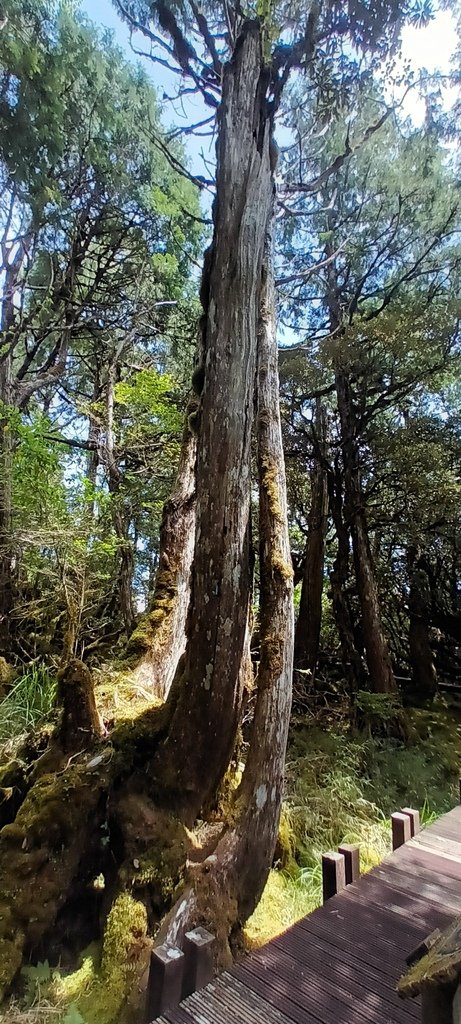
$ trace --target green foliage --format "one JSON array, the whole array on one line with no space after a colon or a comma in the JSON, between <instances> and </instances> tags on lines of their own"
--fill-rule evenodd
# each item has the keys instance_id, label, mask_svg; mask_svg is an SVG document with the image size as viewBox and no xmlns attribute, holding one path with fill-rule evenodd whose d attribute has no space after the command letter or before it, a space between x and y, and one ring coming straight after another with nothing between
<instances>
[{"instance_id":1,"label":"green foliage","mask_svg":"<svg viewBox=\"0 0 461 1024\"><path fill-rule=\"evenodd\" d=\"M37 665L16 680L0 704L0 743L4 743L10 739L30 731L38 726L53 714L56 694L56 680L45 666Z\"/></svg>"}]
</instances>

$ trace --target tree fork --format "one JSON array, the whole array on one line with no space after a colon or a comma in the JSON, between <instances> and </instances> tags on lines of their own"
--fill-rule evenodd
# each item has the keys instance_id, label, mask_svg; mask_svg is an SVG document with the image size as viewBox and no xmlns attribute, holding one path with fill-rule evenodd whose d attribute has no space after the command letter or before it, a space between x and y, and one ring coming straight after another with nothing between
<instances>
[{"instance_id":1,"label":"tree fork","mask_svg":"<svg viewBox=\"0 0 461 1024\"><path fill-rule=\"evenodd\" d=\"M235 799L235 822L218 843L212 855L189 872L189 885L162 926L158 939L176 944L188 928L202 923L217 935L217 964L222 968L230 961L229 943L255 908L262 893L272 862L281 807L284 766L291 706L294 625L293 616L293 576L288 530L284 463L281 431L274 306L274 291L270 256L268 256L262 279L260 325L258 343L258 404L257 425L260 514L259 524L261 571L261 657L257 683L257 697L251 740L242 782Z\"/></svg>"},{"instance_id":2,"label":"tree fork","mask_svg":"<svg viewBox=\"0 0 461 1024\"><path fill-rule=\"evenodd\" d=\"M250 537L251 439L261 272L266 234L271 213L273 191L269 149L271 122L265 95L269 77L264 66L259 22L245 22L232 59L224 69L222 102L218 113L217 194L208 281L203 282L206 299L205 374L201 402L196 479L197 491L195 546L185 659L181 672L180 691L168 736L151 769L165 787L165 797L177 801L192 823L201 807L213 798L228 765L234 747L242 699L241 664L244 651L251 583ZM206 722L207 757L198 740Z\"/></svg>"}]
</instances>

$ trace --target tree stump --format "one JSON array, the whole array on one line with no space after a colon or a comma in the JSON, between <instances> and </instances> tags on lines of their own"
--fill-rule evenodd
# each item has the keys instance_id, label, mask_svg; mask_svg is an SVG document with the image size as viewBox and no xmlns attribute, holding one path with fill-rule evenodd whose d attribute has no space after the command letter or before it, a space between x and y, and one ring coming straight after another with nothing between
<instances>
[{"instance_id":1,"label":"tree stump","mask_svg":"<svg viewBox=\"0 0 461 1024\"><path fill-rule=\"evenodd\" d=\"M397 990L401 997L414 997L421 994L421 1024L458 1024L461 1020L459 987L461 979L461 917L458 917L432 944L427 952L414 962L407 973L398 981Z\"/></svg>"},{"instance_id":2,"label":"tree stump","mask_svg":"<svg viewBox=\"0 0 461 1024\"><path fill-rule=\"evenodd\" d=\"M58 686L57 701L62 710L61 718L56 735L56 740L65 753L71 753L86 747L93 740L102 734L101 720L95 702L93 677L88 667L78 659L71 659L58 675Z\"/></svg>"}]
</instances>

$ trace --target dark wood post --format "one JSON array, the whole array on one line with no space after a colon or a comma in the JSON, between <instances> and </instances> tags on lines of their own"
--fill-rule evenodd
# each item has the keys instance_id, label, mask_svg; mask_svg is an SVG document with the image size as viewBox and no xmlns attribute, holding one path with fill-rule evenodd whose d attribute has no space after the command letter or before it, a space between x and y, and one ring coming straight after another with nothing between
<instances>
[{"instance_id":1,"label":"dark wood post","mask_svg":"<svg viewBox=\"0 0 461 1024\"><path fill-rule=\"evenodd\" d=\"M183 943L185 962L182 989L182 999L207 985L213 979L213 946L215 942L215 937L203 927L198 927L193 930L185 933Z\"/></svg>"},{"instance_id":2,"label":"dark wood post","mask_svg":"<svg viewBox=\"0 0 461 1024\"><path fill-rule=\"evenodd\" d=\"M419 832L421 828L420 821L420 816L419 811L411 808L403 807L401 813L405 814L410 818L411 828L411 838Z\"/></svg>"},{"instance_id":3,"label":"dark wood post","mask_svg":"<svg viewBox=\"0 0 461 1024\"><path fill-rule=\"evenodd\" d=\"M454 1020L453 1015L453 991L437 985L427 988L423 988L421 994L421 1024L453 1024Z\"/></svg>"},{"instance_id":4,"label":"dark wood post","mask_svg":"<svg viewBox=\"0 0 461 1024\"><path fill-rule=\"evenodd\" d=\"M151 955L149 976L147 990L145 1024L150 1024L167 1009L178 1005L182 996L182 987L184 968L184 955L182 951L166 943L155 948Z\"/></svg>"},{"instance_id":5,"label":"dark wood post","mask_svg":"<svg viewBox=\"0 0 461 1024\"><path fill-rule=\"evenodd\" d=\"M429 951L435 943L437 941L441 938L441 933L439 929L435 929L426 939L419 943L406 958L406 964L410 967L421 960Z\"/></svg>"},{"instance_id":6,"label":"dark wood post","mask_svg":"<svg viewBox=\"0 0 461 1024\"><path fill-rule=\"evenodd\" d=\"M391 815L392 835L392 846L393 852L410 840L411 836L411 823L410 819L407 815L400 812L397 812Z\"/></svg>"},{"instance_id":7,"label":"dark wood post","mask_svg":"<svg viewBox=\"0 0 461 1024\"><path fill-rule=\"evenodd\" d=\"M346 886L358 880L360 873L360 848L359 844L343 844L338 848L338 852L344 856L345 862L345 876Z\"/></svg>"},{"instance_id":8,"label":"dark wood post","mask_svg":"<svg viewBox=\"0 0 461 1024\"><path fill-rule=\"evenodd\" d=\"M339 852L330 851L322 855L322 877L323 899L324 903L343 889L346 885L345 866L345 857Z\"/></svg>"}]
</instances>

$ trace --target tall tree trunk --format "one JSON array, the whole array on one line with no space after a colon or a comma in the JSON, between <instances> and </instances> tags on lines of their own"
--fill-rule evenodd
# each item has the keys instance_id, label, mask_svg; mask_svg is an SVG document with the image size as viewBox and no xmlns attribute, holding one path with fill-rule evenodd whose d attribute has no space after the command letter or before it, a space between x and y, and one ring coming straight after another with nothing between
<instances>
[{"instance_id":1,"label":"tall tree trunk","mask_svg":"<svg viewBox=\"0 0 461 1024\"><path fill-rule=\"evenodd\" d=\"M133 545L129 535L129 520L121 491L121 476L115 454L114 409L116 366L115 360L109 369L107 388L106 415L106 443L105 450L109 492L111 496L111 517L118 545L117 557L118 561L117 574L115 584L115 600L120 612L127 636L131 635L134 627L135 619L132 588L134 569L134 558Z\"/></svg>"},{"instance_id":2,"label":"tall tree trunk","mask_svg":"<svg viewBox=\"0 0 461 1024\"><path fill-rule=\"evenodd\" d=\"M424 566L424 559L421 552L413 545L408 552L409 588L409 655L412 674L411 697L415 702L429 703L434 699L437 689L437 677L429 633L431 614L431 594L429 578Z\"/></svg>"},{"instance_id":3,"label":"tall tree trunk","mask_svg":"<svg viewBox=\"0 0 461 1024\"><path fill-rule=\"evenodd\" d=\"M347 594L350 559L350 535L343 516L343 498L342 477L337 467L336 471L328 474L329 504L335 528L337 540L337 551L330 575L333 609L341 646L341 655L345 677L348 682L352 700L357 691L365 687L365 672L361 656L356 646L352 619Z\"/></svg>"},{"instance_id":4,"label":"tall tree trunk","mask_svg":"<svg viewBox=\"0 0 461 1024\"><path fill-rule=\"evenodd\" d=\"M288 530L285 474L279 404L274 292L271 258L269 254L263 275L259 340L258 345L257 424L259 495L261 655L257 681L257 695L251 740L242 782L236 797L236 823L219 842L212 856L198 869L189 892L176 905L162 931L162 938L177 941L178 935L200 919L215 928L221 951L226 949L229 935L251 915L261 896L273 858L281 805L286 747L290 715L294 625L293 618L293 573Z\"/></svg>"},{"instance_id":5,"label":"tall tree trunk","mask_svg":"<svg viewBox=\"0 0 461 1024\"><path fill-rule=\"evenodd\" d=\"M179 660L186 648L186 621L190 598L190 575L194 551L195 531L195 483L196 437L186 426L183 438L175 488L164 507L160 532L159 562L151 605L132 635L127 648L127 656L135 661L134 678L161 699L167 699Z\"/></svg>"},{"instance_id":6,"label":"tall tree trunk","mask_svg":"<svg viewBox=\"0 0 461 1024\"><path fill-rule=\"evenodd\" d=\"M175 702L170 729L161 753L161 775L170 775L175 795L191 820L213 795L227 767L234 746L242 698L241 673L251 588L250 539L251 447L259 301L262 261L272 202L272 177L269 148L271 128L265 95L267 79L263 61L259 22L245 22L232 59L224 72L217 152L217 200L215 208L213 241L201 288L206 320L204 343L204 383L199 414L195 418L199 434L196 480L196 536L185 657L174 686ZM206 758L196 737L203 732L205 722L208 754Z\"/></svg>"},{"instance_id":7,"label":"tall tree trunk","mask_svg":"<svg viewBox=\"0 0 461 1024\"><path fill-rule=\"evenodd\" d=\"M393 671L389 649L382 627L378 592L373 561L369 543L368 531L361 480L357 414L350 379L347 354L339 350L334 362L335 381L341 432L341 446L344 474L346 519L351 534L357 590L362 616L363 636L371 687L374 692L397 694L398 690ZM337 284L334 260L327 267L327 299L331 332L340 340L344 334L340 301ZM333 255L333 243L329 242L326 248L328 257Z\"/></svg>"},{"instance_id":8,"label":"tall tree trunk","mask_svg":"<svg viewBox=\"0 0 461 1024\"><path fill-rule=\"evenodd\" d=\"M25 255L25 245L19 242L16 254L9 263L9 249L5 245L4 275L1 328L0 385L0 399L2 406L2 413L0 419L0 654L8 659L11 652L11 618L14 605L15 583L15 561L12 516L12 493L13 449L14 445L12 424L9 414L14 407L11 334L15 321L15 294L19 283Z\"/></svg>"},{"instance_id":9,"label":"tall tree trunk","mask_svg":"<svg viewBox=\"0 0 461 1024\"><path fill-rule=\"evenodd\" d=\"M315 465L312 473L311 504L308 520L308 532L299 610L295 634L295 643L294 664L296 669L306 670L310 672L310 683L314 682L319 648L322 613L322 602L324 575L324 563L328 508L328 494L326 461L326 413L318 401L316 412L316 444Z\"/></svg>"}]
</instances>

